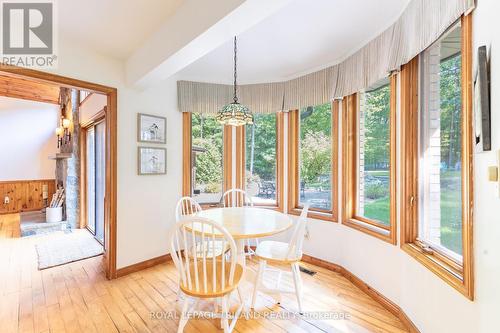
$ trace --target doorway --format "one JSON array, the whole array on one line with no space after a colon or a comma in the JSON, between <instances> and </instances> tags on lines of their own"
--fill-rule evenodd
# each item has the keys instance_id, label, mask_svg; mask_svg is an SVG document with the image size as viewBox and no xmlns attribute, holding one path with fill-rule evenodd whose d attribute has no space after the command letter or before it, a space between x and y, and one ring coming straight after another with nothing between
<instances>
[{"instance_id":1,"label":"doorway","mask_svg":"<svg viewBox=\"0 0 500 333\"><path fill-rule=\"evenodd\" d=\"M103 238L104 248L103 262L105 272L108 279L116 278L116 228L117 206L116 202L117 190L117 160L116 156L117 150L117 88L110 87L35 70L12 66L0 66L0 75L13 78L28 80L32 82L47 83L51 83L63 87L72 89L81 90L104 95L106 99L105 117L101 118L106 126L102 127L105 133L102 139L105 141L104 148L104 155L105 167L98 170L103 170L104 177L104 185L100 188L104 193L99 200L102 205L100 216L104 216L103 223L102 231L99 237ZM81 206L86 205L85 201L81 200ZM95 228L96 234L99 227L97 223ZM80 215L86 214L82 209ZM81 156L85 156L82 151Z\"/></svg>"}]
</instances>

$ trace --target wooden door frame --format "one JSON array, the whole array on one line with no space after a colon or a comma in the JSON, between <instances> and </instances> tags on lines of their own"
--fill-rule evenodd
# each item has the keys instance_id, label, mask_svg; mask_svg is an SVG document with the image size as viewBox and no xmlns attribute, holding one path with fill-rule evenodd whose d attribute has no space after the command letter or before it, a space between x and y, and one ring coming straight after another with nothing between
<instances>
[{"instance_id":1,"label":"wooden door frame","mask_svg":"<svg viewBox=\"0 0 500 333\"><path fill-rule=\"evenodd\" d=\"M106 124L106 160L105 219L104 223L105 233L105 245L103 260L105 274L108 279L113 279L117 277L116 260L116 247L117 241L116 237L117 223L117 89L112 87L102 85L36 70L6 65L0 63L0 74L8 76L28 79L33 81L51 83L56 84L62 87L86 90L91 92L103 94L107 96Z\"/></svg>"}]
</instances>

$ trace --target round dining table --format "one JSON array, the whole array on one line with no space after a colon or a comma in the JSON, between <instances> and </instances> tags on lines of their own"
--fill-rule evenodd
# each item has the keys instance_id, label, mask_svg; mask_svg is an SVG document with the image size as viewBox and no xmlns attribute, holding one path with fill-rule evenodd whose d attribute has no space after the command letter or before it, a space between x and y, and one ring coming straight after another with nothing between
<instances>
[{"instance_id":1,"label":"round dining table","mask_svg":"<svg viewBox=\"0 0 500 333\"><path fill-rule=\"evenodd\" d=\"M244 272L246 267L245 244L245 240L264 237L274 235L285 231L292 226L292 219L287 215L272 209L249 207L229 207L227 208L217 208L200 211L194 214L196 216L207 218L216 222L225 227L235 240L237 247L237 262L243 266Z\"/></svg>"}]
</instances>

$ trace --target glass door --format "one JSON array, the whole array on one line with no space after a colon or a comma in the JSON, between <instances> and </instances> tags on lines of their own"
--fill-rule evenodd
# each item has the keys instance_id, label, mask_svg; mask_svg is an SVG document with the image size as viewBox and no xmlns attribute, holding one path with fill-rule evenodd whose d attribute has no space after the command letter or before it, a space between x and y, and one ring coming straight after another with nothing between
<instances>
[{"instance_id":1,"label":"glass door","mask_svg":"<svg viewBox=\"0 0 500 333\"><path fill-rule=\"evenodd\" d=\"M95 205L96 201L95 190L95 131L94 127L87 128L86 141L86 182L87 186L86 193L87 223L87 227L95 236Z\"/></svg>"},{"instance_id":2,"label":"glass door","mask_svg":"<svg viewBox=\"0 0 500 333\"><path fill-rule=\"evenodd\" d=\"M99 242L104 243L105 193L105 173L106 169L105 158L105 120L86 128L86 134L86 192L87 228L95 237Z\"/></svg>"},{"instance_id":3,"label":"glass door","mask_svg":"<svg viewBox=\"0 0 500 333\"><path fill-rule=\"evenodd\" d=\"M102 244L104 241L104 229L105 207L105 173L106 169L105 158L105 122L103 121L95 126L95 192L95 199L96 197L95 214L96 218L95 223L95 236Z\"/></svg>"}]
</instances>

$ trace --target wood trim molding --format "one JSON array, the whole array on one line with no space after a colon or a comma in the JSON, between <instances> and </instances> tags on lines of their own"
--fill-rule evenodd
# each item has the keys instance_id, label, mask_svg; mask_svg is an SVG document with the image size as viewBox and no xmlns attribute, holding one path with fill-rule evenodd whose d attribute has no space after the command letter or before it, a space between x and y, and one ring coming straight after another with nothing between
<instances>
[{"instance_id":1,"label":"wood trim molding","mask_svg":"<svg viewBox=\"0 0 500 333\"><path fill-rule=\"evenodd\" d=\"M277 195L276 199L277 201L277 210L284 213L284 171L285 173L284 164L284 143L285 139L284 134L284 112L277 112L276 115L276 177L277 187L276 185Z\"/></svg>"},{"instance_id":2,"label":"wood trim molding","mask_svg":"<svg viewBox=\"0 0 500 333\"><path fill-rule=\"evenodd\" d=\"M236 129L236 171L236 181L235 188L245 190L246 163L245 159L246 147L246 142L245 138L246 132L246 126L237 126Z\"/></svg>"},{"instance_id":3,"label":"wood trim molding","mask_svg":"<svg viewBox=\"0 0 500 333\"><path fill-rule=\"evenodd\" d=\"M192 167L192 159L191 155L192 139L191 130L192 124L192 120L191 113L183 112L182 117L183 122L182 127L183 127L182 138L182 166L182 196L191 196L191 190L192 186L191 181L192 177L191 173Z\"/></svg>"},{"instance_id":4,"label":"wood trim molding","mask_svg":"<svg viewBox=\"0 0 500 333\"><path fill-rule=\"evenodd\" d=\"M38 82L18 77L13 77L4 75L0 75L0 95L8 97L47 103L59 105L59 101L60 89L58 85L46 82Z\"/></svg>"},{"instance_id":5,"label":"wood trim molding","mask_svg":"<svg viewBox=\"0 0 500 333\"><path fill-rule=\"evenodd\" d=\"M401 153L401 164L400 177L401 181L400 192L400 218L401 224L400 237L402 246L408 241L416 239L418 232L414 225L407 225L404 221L418 221L418 211L414 204L418 199L418 160L414 158L410 159L410 153L414 151L418 151L418 131L417 127L410 124L418 124L418 58L417 57L402 66L400 76L401 80L401 127L400 131Z\"/></svg>"},{"instance_id":6,"label":"wood trim molding","mask_svg":"<svg viewBox=\"0 0 500 333\"><path fill-rule=\"evenodd\" d=\"M473 155L474 151L473 142L474 133L473 128L473 72L472 19L472 13L461 18L462 31L462 115L462 153L462 199L463 205L462 209L463 223L463 276L465 292L470 299L474 299L474 265L473 242L473 222L474 218L473 213L474 201L474 178L473 165L474 159Z\"/></svg>"},{"instance_id":7,"label":"wood trim molding","mask_svg":"<svg viewBox=\"0 0 500 333\"><path fill-rule=\"evenodd\" d=\"M342 266L311 256L304 254L301 261L307 263L315 265L338 273L347 279L377 302L394 315L401 320L401 321L411 333L421 333L416 326L406 314L402 308L379 292L354 274Z\"/></svg>"},{"instance_id":8,"label":"wood trim molding","mask_svg":"<svg viewBox=\"0 0 500 333\"><path fill-rule=\"evenodd\" d=\"M170 254L166 254L161 256L150 259L134 264L120 268L117 271L117 278L122 277L132 273L153 267L159 264L163 264L172 261L171 255Z\"/></svg>"},{"instance_id":9,"label":"wood trim molding","mask_svg":"<svg viewBox=\"0 0 500 333\"><path fill-rule=\"evenodd\" d=\"M461 125L462 131L462 237L463 251L463 264L458 264L437 251L432 252L424 251L418 239L418 184L418 162L419 158L418 149L418 81L418 56L402 67L401 78L401 112L402 120L401 137L402 146L401 158L403 162L401 170L401 228L401 248L444 281L469 299L474 301L473 218L473 135L472 119L473 115L472 98L472 14L461 17L462 35L462 119Z\"/></svg>"},{"instance_id":10,"label":"wood trim molding","mask_svg":"<svg viewBox=\"0 0 500 333\"><path fill-rule=\"evenodd\" d=\"M338 154L339 146L339 128L338 123L339 121L340 103L339 99L332 102L332 111L331 134L332 138L331 142L332 158L331 183L331 187L332 209L332 221L338 222L339 198L339 152Z\"/></svg>"},{"instance_id":11,"label":"wood trim molding","mask_svg":"<svg viewBox=\"0 0 500 333\"><path fill-rule=\"evenodd\" d=\"M233 188L232 175L232 165L233 156L232 152L233 138L232 131L233 133L233 126L228 125L224 125L223 130L223 192Z\"/></svg>"},{"instance_id":12,"label":"wood trim molding","mask_svg":"<svg viewBox=\"0 0 500 333\"><path fill-rule=\"evenodd\" d=\"M343 152L344 157L343 164L343 203L344 211L342 223L347 226L375 237L394 245L397 244L397 217L396 168L396 127L397 79L394 74L390 78L390 127L389 131L390 153L390 164L389 168L390 180L390 225L388 226L362 216L356 215L357 197L358 158L357 154L358 150L359 100L359 94L354 94L346 97L343 101L343 127L344 131L343 140Z\"/></svg>"},{"instance_id":13,"label":"wood trim molding","mask_svg":"<svg viewBox=\"0 0 500 333\"><path fill-rule=\"evenodd\" d=\"M0 75L56 85L63 87L89 91L107 95L107 102L108 114L106 118L106 171L105 216L105 248L103 259L107 279L116 278L116 237L117 201L117 94L117 89L115 88L89 82L31 69L7 65L0 63Z\"/></svg>"},{"instance_id":14,"label":"wood trim molding","mask_svg":"<svg viewBox=\"0 0 500 333\"><path fill-rule=\"evenodd\" d=\"M297 190L298 186L299 172L298 162L299 152L298 138L299 130L299 110L293 110L288 113L288 205L288 213L291 214L294 210L298 203Z\"/></svg>"}]
</instances>

